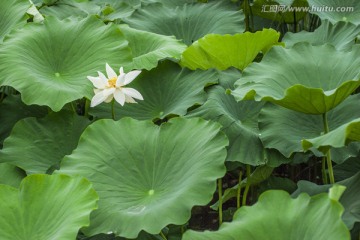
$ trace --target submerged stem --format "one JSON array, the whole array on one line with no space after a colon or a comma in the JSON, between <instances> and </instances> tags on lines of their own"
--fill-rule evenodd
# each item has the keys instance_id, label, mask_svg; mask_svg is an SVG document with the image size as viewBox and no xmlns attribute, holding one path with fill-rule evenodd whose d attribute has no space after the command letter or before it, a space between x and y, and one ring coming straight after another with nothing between
<instances>
[{"instance_id":1,"label":"submerged stem","mask_svg":"<svg viewBox=\"0 0 360 240\"><path fill-rule=\"evenodd\" d=\"M250 179L251 171L251 167L250 165L246 165L246 175L247 179L245 189L243 195L242 201L242 205L245 206L247 202L247 196L249 191L250 185Z\"/></svg>"},{"instance_id":2,"label":"submerged stem","mask_svg":"<svg viewBox=\"0 0 360 240\"><path fill-rule=\"evenodd\" d=\"M237 193L237 209L240 208L241 204L240 203L240 197L241 189L242 173L242 169L240 169L239 176L238 184Z\"/></svg>"},{"instance_id":3,"label":"submerged stem","mask_svg":"<svg viewBox=\"0 0 360 240\"><path fill-rule=\"evenodd\" d=\"M223 214L222 209L223 211L222 206L223 202L222 201L222 179L220 179L222 178L218 179L218 189L219 205L219 210L218 208L219 214L219 225L220 227L223 221Z\"/></svg>"},{"instance_id":4,"label":"submerged stem","mask_svg":"<svg viewBox=\"0 0 360 240\"><path fill-rule=\"evenodd\" d=\"M335 183L333 170L331 156L331 150L329 149L326 154L326 159L328 168L330 183L333 184ZM324 134L328 133L329 131L329 129L327 117L327 113L323 113L323 118L324 130Z\"/></svg>"}]
</instances>

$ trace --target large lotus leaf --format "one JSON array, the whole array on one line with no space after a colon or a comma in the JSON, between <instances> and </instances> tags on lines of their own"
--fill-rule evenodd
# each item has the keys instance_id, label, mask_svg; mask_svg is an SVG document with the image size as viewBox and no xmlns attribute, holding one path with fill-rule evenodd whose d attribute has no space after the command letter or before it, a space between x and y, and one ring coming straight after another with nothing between
<instances>
[{"instance_id":1,"label":"large lotus leaf","mask_svg":"<svg viewBox=\"0 0 360 240\"><path fill-rule=\"evenodd\" d=\"M359 197L360 193L360 172L350 178L344 180L337 183L346 187L346 189L340 199L340 202L345 209L344 213L341 217L350 230L353 228L354 223L360 222L360 201ZM313 195L328 191L331 185L317 185L314 183L306 181L300 181L298 184L298 188L293 194L294 197L304 192Z\"/></svg>"},{"instance_id":2,"label":"large lotus leaf","mask_svg":"<svg viewBox=\"0 0 360 240\"><path fill-rule=\"evenodd\" d=\"M68 0L57 0L56 3L52 4L49 6L45 6L41 8L40 9L41 14L45 15L46 16L54 16L60 19L64 19L70 17L80 17L84 18L90 14L95 14L99 12L100 12L100 7L91 2L86 1Z\"/></svg>"},{"instance_id":3,"label":"large lotus leaf","mask_svg":"<svg viewBox=\"0 0 360 240\"><path fill-rule=\"evenodd\" d=\"M98 197L89 181L81 177L72 177L65 175L47 175L37 174L26 177L22 182L19 189L4 185L0 185L0 205L1 209L0 216L0 239L29 240L68 239L75 239L80 228L89 225L89 215L97 206Z\"/></svg>"},{"instance_id":4,"label":"large lotus leaf","mask_svg":"<svg viewBox=\"0 0 360 240\"><path fill-rule=\"evenodd\" d=\"M263 107L259 116L259 127L261 135L260 137L265 147L278 149L282 154L288 157L295 152L303 152L302 141L304 139L312 139L323 135L324 133L323 119L321 115L312 115L294 111L269 103ZM339 105L339 106L328 112L327 116L330 132L332 132L343 125L360 118L360 107L359 103L360 99L360 94L351 96ZM340 149L332 149L333 155L333 160L338 163L342 162L352 156L357 156L359 149L359 143L355 143L345 147L337 145L337 147L344 147ZM326 141L335 141L338 139L329 139ZM311 148L317 155L318 152Z\"/></svg>"},{"instance_id":5,"label":"large lotus leaf","mask_svg":"<svg viewBox=\"0 0 360 240\"><path fill-rule=\"evenodd\" d=\"M141 93L144 99L136 104L125 104L123 107L118 104L115 105L115 114L117 119L127 116L141 120L150 119L154 120L163 119L169 116L176 115L184 116L189 108L196 104L201 104L206 101L207 96L204 90L204 86L218 82L217 73L214 71L192 71L180 68L176 63L167 61L160 63L158 67L149 71L145 71L133 82L129 86L133 87ZM104 103L90 110L90 114L102 118L111 118L111 105Z\"/></svg>"},{"instance_id":6,"label":"large lotus leaf","mask_svg":"<svg viewBox=\"0 0 360 240\"><path fill-rule=\"evenodd\" d=\"M309 6L307 0L275 0L277 1L271 0L255 0L251 7L251 13L258 16L269 19L273 21L289 23L299 22L301 20L305 17L307 13L306 8Z\"/></svg>"},{"instance_id":7,"label":"large lotus leaf","mask_svg":"<svg viewBox=\"0 0 360 240\"><path fill-rule=\"evenodd\" d=\"M302 145L304 150L307 150L311 148L318 148L321 152L325 153L332 147L339 148L347 145L351 141L360 141L360 117L350 122L346 123L339 127L327 133L312 139L306 139L302 140Z\"/></svg>"},{"instance_id":8,"label":"large lotus leaf","mask_svg":"<svg viewBox=\"0 0 360 240\"><path fill-rule=\"evenodd\" d=\"M360 24L360 2L357 0L308 0L310 6L312 10L311 13L318 15L322 20L327 19L334 23L340 21L348 21L358 25Z\"/></svg>"},{"instance_id":9,"label":"large lotus leaf","mask_svg":"<svg viewBox=\"0 0 360 240\"><path fill-rule=\"evenodd\" d=\"M291 48L295 44L299 42L308 42L314 45L321 45L327 43L334 45L338 50L351 50L351 47L355 44L355 40L357 36L360 32L360 25L355 25L349 22L345 22L341 21L334 24L328 21L329 20L324 20L320 26L313 32L308 32L304 31L296 33L287 32L284 37L282 41L285 42L287 48Z\"/></svg>"},{"instance_id":10,"label":"large lotus leaf","mask_svg":"<svg viewBox=\"0 0 360 240\"><path fill-rule=\"evenodd\" d=\"M11 0L13 1L5 0L0 0L0 41L1 43L4 37L4 36L14 28L26 23L27 15L26 17L26 12L29 8L31 5L29 1L27 0Z\"/></svg>"},{"instance_id":11,"label":"large lotus leaf","mask_svg":"<svg viewBox=\"0 0 360 240\"><path fill-rule=\"evenodd\" d=\"M301 112L312 114L322 114L330 110L338 105L360 86L360 45L355 45L350 52L337 51L333 46L328 44L319 46L313 46L309 43L297 43L292 49L287 49L280 47L273 47L264 57L260 63L254 63L247 68L243 73L243 77L234 84L238 87L231 93L239 100L248 100L250 99L270 101L290 109Z\"/></svg>"},{"instance_id":12,"label":"large lotus leaf","mask_svg":"<svg viewBox=\"0 0 360 240\"><path fill-rule=\"evenodd\" d=\"M279 33L272 29L265 29L254 33L248 32L231 35L227 35L209 34L200 39L185 50L181 59L181 65L193 69L201 68L202 69L217 68L217 69L224 70L230 67L235 67L241 70L245 69L255 58L261 51L265 52L271 48L274 45L278 44L280 33Z\"/></svg>"},{"instance_id":13,"label":"large lotus leaf","mask_svg":"<svg viewBox=\"0 0 360 240\"><path fill-rule=\"evenodd\" d=\"M100 197L98 210L91 215L91 226L83 230L86 234L91 235L98 233L114 232L118 235L129 238L135 238L142 229L151 234L158 234L162 228L169 224L183 224L190 218L191 208L195 205L204 205L210 201L216 188L216 180L224 175L225 171L226 146L228 141L224 134L220 132L221 125L198 118L188 119L174 118L160 126L155 125L150 121L140 121L129 118L124 118L118 121L108 120L98 120L86 129L80 139L78 146L71 155L65 157L60 168L60 173L78 174L88 178L93 184Z\"/></svg>"},{"instance_id":14,"label":"large lotus leaf","mask_svg":"<svg viewBox=\"0 0 360 240\"><path fill-rule=\"evenodd\" d=\"M0 153L0 162L7 162L17 166L25 170L28 174L52 172L54 169L58 168L61 160L64 156L71 153L76 148L80 135L90 122L84 117L79 116L73 113L64 111L57 113L53 113L42 119L37 119L33 117L24 119L17 122L8 138L4 142L4 146Z\"/></svg>"},{"instance_id":15,"label":"large lotus leaf","mask_svg":"<svg viewBox=\"0 0 360 240\"><path fill-rule=\"evenodd\" d=\"M131 48L133 57L133 63L124 66L125 70L140 69L144 69L149 70L156 67L159 61L163 59L168 58L180 59L182 52L186 49L186 45L172 36L166 36L157 34L134 29L126 26L127 25L121 25L120 28L129 42L129 47Z\"/></svg>"},{"instance_id":16,"label":"large lotus leaf","mask_svg":"<svg viewBox=\"0 0 360 240\"><path fill-rule=\"evenodd\" d=\"M0 163L0 184L11 185L9 186L17 187L19 186L21 181L26 175L23 171L15 166L12 165L7 163Z\"/></svg>"},{"instance_id":17,"label":"large lotus leaf","mask_svg":"<svg viewBox=\"0 0 360 240\"><path fill-rule=\"evenodd\" d=\"M334 176L337 182L338 181L343 180L347 178L349 178L353 176L357 173L360 172L360 156L356 156L358 157L353 157L348 159L344 162L340 164L335 165L333 168L334 172Z\"/></svg>"},{"instance_id":18,"label":"large lotus leaf","mask_svg":"<svg viewBox=\"0 0 360 240\"><path fill-rule=\"evenodd\" d=\"M129 17L123 20L132 27L135 28L164 35L173 35L178 39L182 40L188 45L209 33L224 34L233 34L244 31L244 26L243 22L244 16L241 12L234 10L223 4L220 2L201 4L186 4L180 7L172 8L159 3L148 4L140 9L138 9Z\"/></svg>"},{"instance_id":19,"label":"large lotus leaf","mask_svg":"<svg viewBox=\"0 0 360 240\"><path fill-rule=\"evenodd\" d=\"M292 199L287 192L279 190L270 190L262 194L259 198L257 203L252 206L245 206L240 208L235 214L232 222L223 224L218 231L212 232L207 231L203 232L186 231L182 240L238 240L242 239L281 240L302 240L306 239L349 240L350 236L348 229L341 219L343 208L340 203L329 194L324 193L311 197L304 193L299 195L296 199ZM332 190L338 191L339 185Z\"/></svg>"},{"instance_id":20,"label":"large lotus leaf","mask_svg":"<svg viewBox=\"0 0 360 240\"><path fill-rule=\"evenodd\" d=\"M11 86L22 93L22 99L24 103L29 104L48 105L53 111L58 111L67 103L83 97L91 98L93 94L93 85L85 76L91 75L104 68L106 62L117 68L132 61L131 52L123 35L115 25L106 25L94 16L78 21L73 19L59 20L55 18L48 17L43 24L28 24L23 28L15 31L4 40L4 44L0 48L0 73L0 85L6 85Z\"/></svg>"},{"instance_id":21,"label":"large lotus leaf","mask_svg":"<svg viewBox=\"0 0 360 240\"><path fill-rule=\"evenodd\" d=\"M41 117L45 116L48 112L46 108L34 105L28 106L23 103L20 98L20 95L11 95L6 97L0 105L0 117L1 121L0 128L0 145L2 145L4 139L9 136L11 130L17 121L24 118L29 117Z\"/></svg>"},{"instance_id":22,"label":"large lotus leaf","mask_svg":"<svg viewBox=\"0 0 360 240\"><path fill-rule=\"evenodd\" d=\"M278 166L286 161L282 155L274 151L264 148L259 136L258 121L258 116L264 103L261 102L249 101L236 102L233 96L226 94L226 90L220 86L216 86L209 91L208 100L200 107L191 112L186 116L191 117L197 116L205 119L217 121L223 126L222 131L224 131L228 137L230 142L228 149L227 161L238 161L242 163L255 166L262 165L266 163L272 166Z\"/></svg>"}]
</instances>

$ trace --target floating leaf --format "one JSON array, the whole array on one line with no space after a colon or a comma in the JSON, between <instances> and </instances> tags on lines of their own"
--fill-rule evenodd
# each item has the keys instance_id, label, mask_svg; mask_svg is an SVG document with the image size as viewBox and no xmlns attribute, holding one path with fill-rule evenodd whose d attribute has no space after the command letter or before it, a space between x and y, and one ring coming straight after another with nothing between
<instances>
[{"instance_id":1,"label":"floating leaf","mask_svg":"<svg viewBox=\"0 0 360 240\"><path fill-rule=\"evenodd\" d=\"M243 73L242 78L235 83L236 89L231 93L239 100L245 100L254 99L257 101L270 101L287 108L297 111L312 114L322 114L330 110L338 105L360 86L360 57L360 46L355 45L351 52L347 52L337 51L333 46L329 45L313 46L308 43L298 43L292 49L287 49L280 47L273 47L264 57L260 63L254 63L247 68Z\"/></svg>"},{"instance_id":2,"label":"floating leaf","mask_svg":"<svg viewBox=\"0 0 360 240\"><path fill-rule=\"evenodd\" d=\"M67 112L61 112L57 113L53 113L42 119L30 118L23 119L16 123L10 135L4 142L4 146L0 153L0 162L8 162L25 170L28 174L52 172L54 169L58 169L61 159L66 155L71 153L76 147L80 136L83 131L91 122L84 117L81 117L73 113Z\"/></svg>"},{"instance_id":3,"label":"floating leaf","mask_svg":"<svg viewBox=\"0 0 360 240\"><path fill-rule=\"evenodd\" d=\"M309 32L303 31L296 33L287 32L284 37L282 41L285 42L286 47L290 48L295 44L299 42L308 42L314 45L321 45L327 43L334 45L338 50L351 50L351 48L355 43L356 36L360 33L360 25L355 25L349 22L338 22L334 24L325 19L320 26L313 32Z\"/></svg>"},{"instance_id":4,"label":"floating leaf","mask_svg":"<svg viewBox=\"0 0 360 240\"><path fill-rule=\"evenodd\" d=\"M350 235L346 226L341 219L343 208L339 202L329 198L328 194L321 194L311 197L306 194L299 195L296 199L292 199L287 192L276 190L270 190L261 195L257 203L250 207L246 206L240 208L235 214L232 222L223 224L218 231L212 232L207 231L203 232L188 231L183 235L183 240L213 240L252 239L270 240L274 239L281 240L325 239L330 240L350 240Z\"/></svg>"},{"instance_id":5,"label":"floating leaf","mask_svg":"<svg viewBox=\"0 0 360 240\"><path fill-rule=\"evenodd\" d=\"M133 57L133 63L124 66L124 68L128 70L137 69L144 69L149 70L156 67L159 61L163 59L168 58L180 59L182 52L186 49L186 45L181 42L180 40L176 40L173 36L165 36L153 33L138 30L128 27L125 25L121 25L120 28L129 42L129 47L131 48Z\"/></svg>"},{"instance_id":6,"label":"floating leaf","mask_svg":"<svg viewBox=\"0 0 360 240\"><path fill-rule=\"evenodd\" d=\"M11 186L15 187L19 187L21 181L26 175L23 171L15 166L12 165L7 163L0 163L0 184L10 185Z\"/></svg>"},{"instance_id":7,"label":"floating leaf","mask_svg":"<svg viewBox=\"0 0 360 240\"><path fill-rule=\"evenodd\" d=\"M0 43L1 43L5 35L13 29L25 24L27 19L26 12L29 9L31 5L29 1L27 0L11 0L13 1L5 0L1 0L0 3Z\"/></svg>"},{"instance_id":8,"label":"floating leaf","mask_svg":"<svg viewBox=\"0 0 360 240\"><path fill-rule=\"evenodd\" d=\"M245 31L243 22L244 16L241 12L232 9L220 2L213 2L215 3L197 4L186 4L182 6L174 8L158 3L149 4L135 11L130 17L123 19L130 26L134 28L155 33L169 36L174 35L177 39L181 39L188 45L209 33L226 34L232 34Z\"/></svg>"},{"instance_id":9,"label":"floating leaf","mask_svg":"<svg viewBox=\"0 0 360 240\"><path fill-rule=\"evenodd\" d=\"M311 13L315 14L321 18L322 20L327 19L334 23L340 21L348 21L358 25L360 24L360 2L356 0L349 0L345 1L341 0L308 0L309 4L311 7Z\"/></svg>"},{"instance_id":10,"label":"floating leaf","mask_svg":"<svg viewBox=\"0 0 360 240\"><path fill-rule=\"evenodd\" d=\"M160 126L155 125L150 121L140 121L129 118L124 118L118 121L108 120L98 120L87 128L80 139L78 146L71 155L65 157L61 164L60 173L79 174L89 179L100 196L99 209L92 214L90 227L83 231L88 235L99 233L113 232L117 235L133 239L142 230L152 234L158 234L162 228L169 224L184 224L190 217L193 205L205 205L211 200L216 187L216 180L224 175L225 171L226 146L228 142L224 134L220 132L220 125L197 118L193 119L174 118Z\"/></svg>"},{"instance_id":11,"label":"floating leaf","mask_svg":"<svg viewBox=\"0 0 360 240\"><path fill-rule=\"evenodd\" d=\"M321 115L311 115L298 112L291 110L270 103L263 107L259 116L259 127L261 135L260 137L265 147L278 149L284 156L288 157L295 152L303 152L302 141L304 139L312 139L323 135L324 133L323 119ZM357 119L360 118L360 108L359 104L360 98L360 93L349 97L337 107L327 113L327 116L330 132L337 129L341 126ZM338 163L340 163L352 156L356 156L360 148L360 144L355 143L345 148L345 143L336 147L344 147L341 149L332 149L332 153L334 153L333 160ZM336 139L328 138L328 141L336 141ZM315 149L311 149L314 153L318 154Z\"/></svg>"},{"instance_id":12,"label":"floating leaf","mask_svg":"<svg viewBox=\"0 0 360 240\"><path fill-rule=\"evenodd\" d=\"M196 69L198 68L203 69L216 68L222 70L224 70L230 67L235 67L241 70L245 69L255 58L261 51L265 52L269 50L273 45L277 45L280 34L272 29L266 29L254 33L248 32L231 35L227 35L209 34L200 39L185 50L180 61L182 65L191 69Z\"/></svg>"},{"instance_id":13,"label":"floating leaf","mask_svg":"<svg viewBox=\"0 0 360 240\"><path fill-rule=\"evenodd\" d=\"M206 101L207 96L204 90L204 86L218 82L217 73L214 71L191 71L187 69L183 69L173 62L167 61L160 63L158 67L149 71L145 71L133 82L128 86L135 87L142 95L145 101L140 101L136 104L125 104L123 107L119 105L115 105L115 114L117 119L127 116L141 120L150 119L154 120L163 119L172 115L177 115L184 116L189 108L196 104L201 104ZM111 118L111 106L104 103L90 110L90 114L102 118Z\"/></svg>"},{"instance_id":14,"label":"floating leaf","mask_svg":"<svg viewBox=\"0 0 360 240\"><path fill-rule=\"evenodd\" d=\"M226 94L226 90L220 86L216 86L208 92L209 96L207 101L201 106L188 114L187 117L201 117L205 119L217 121L223 126L222 131L224 131L228 137L230 142L228 149L227 161L238 161L242 163L255 166L262 165L266 163L276 167L287 160L280 154L265 148L259 138L258 119L258 115L264 103L249 101L236 102L233 96Z\"/></svg>"},{"instance_id":15,"label":"floating leaf","mask_svg":"<svg viewBox=\"0 0 360 240\"><path fill-rule=\"evenodd\" d=\"M75 239L80 228L89 225L89 218L90 212L97 208L96 203L98 197L91 185L86 179L79 177L71 177L64 175L45 175L37 174L26 177L22 182L19 189L4 185L0 185L0 206L2 210L0 213L0 239L15 239L19 240L40 239Z\"/></svg>"},{"instance_id":16,"label":"floating leaf","mask_svg":"<svg viewBox=\"0 0 360 240\"><path fill-rule=\"evenodd\" d=\"M4 139L9 136L11 131L13 127L17 121L27 117L43 117L48 113L47 108L34 105L28 106L23 103L20 98L20 95L11 95L6 97L0 106L0 117L1 121L0 128L0 145L2 145Z\"/></svg>"},{"instance_id":17,"label":"floating leaf","mask_svg":"<svg viewBox=\"0 0 360 240\"><path fill-rule=\"evenodd\" d=\"M91 98L93 94L92 85L86 76L95 74L103 69L106 62L117 68L131 61L131 53L126 41L118 28L113 25L105 25L95 17L90 17L80 21L69 19L62 21L55 18L48 17L43 24L28 24L23 28L13 32L4 42L0 49L0 69L1 73L0 80L0 85L6 85L11 86L22 93L22 100L26 104L48 105L53 111L58 111L67 103L83 97Z\"/></svg>"}]
</instances>

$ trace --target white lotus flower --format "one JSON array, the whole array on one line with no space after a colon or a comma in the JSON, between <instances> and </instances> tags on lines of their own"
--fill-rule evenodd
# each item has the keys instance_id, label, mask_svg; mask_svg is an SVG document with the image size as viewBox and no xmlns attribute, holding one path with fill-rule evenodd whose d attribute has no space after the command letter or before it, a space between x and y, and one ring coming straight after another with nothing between
<instances>
[{"instance_id":1,"label":"white lotus flower","mask_svg":"<svg viewBox=\"0 0 360 240\"><path fill-rule=\"evenodd\" d=\"M132 88L125 88L124 86L132 82L141 72L140 70L131 71L128 73L124 73L122 66L119 71L121 75L117 75L115 71L106 63L106 68L107 78L102 72L98 72L99 77L95 77L89 76L87 77L93 84L96 89L94 89L95 94L91 101L91 107L94 107L98 105L103 102L111 102L114 97L116 101L123 106L125 102L130 103L136 103L135 99L143 100L142 95L136 90Z\"/></svg>"}]
</instances>

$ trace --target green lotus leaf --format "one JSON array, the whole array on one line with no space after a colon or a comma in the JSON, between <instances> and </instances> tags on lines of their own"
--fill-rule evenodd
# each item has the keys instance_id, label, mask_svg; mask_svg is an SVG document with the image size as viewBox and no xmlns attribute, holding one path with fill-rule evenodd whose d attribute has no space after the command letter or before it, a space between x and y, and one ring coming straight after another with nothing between
<instances>
[{"instance_id":1,"label":"green lotus leaf","mask_svg":"<svg viewBox=\"0 0 360 240\"><path fill-rule=\"evenodd\" d=\"M211 200L216 187L216 180L224 175L225 171L224 163L226 156L225 148L228 143L226 136L220 132L220 125L197 118L190 119L174 118L160 126L155 125L150 121L140 121L129 118L124 118L118 121L108 120L98 120L86 129L80 139L78 146L71 155L65 157L61 164L60 173L79 174L89 179L93 184L100 197L98 210L91 215L91 225L83 231L88 235L111 232L127 238L135 238L141 230L157 235L167 224L184 224L190 217L193 205L205 205Z\"/></svg>"},{"instance_id":2,"label":"green lotus leaf","mask_svg":"<svg viewBox=\"0 0 360 240\"><path fill-rule=\"evenodd\" d=\"M315 114L322 114L327 112L338 105L360 86L360 46L355 45L350 52L337 51L333 46L328 44L319 46L313 46L309 43L297 43L292 49L287 49L280 47L273 47L264 57L260 63L254 63L247 68L243 73L243 77L235 83L236 89L231 93L239 100L247 100L254 99L257 101L270 101L287 108L304 113Z\"/></svg>"},{"instance_id":3,"label":"green lotus leaf","mask_svg":"<svg viewBox=\"0 0 360 240\"><path fill-rule=\"evenodd\" d=\"M176 40L173 36L165 36L153 33L138 30L128 27L125 25L121 25L120 28L129 42L129 47L131 48L133 57L133 63L124 66L125 70L140 69L144 69L149 70L156 67L159 61L163 59L168 58L180 59L182 52L186 49L186 45L181 42L180 40Z\"/></svg>"},{"instance_id":4,"label":"green lotus leaf","mask_svg":"<svg viewBox=\"0 0 360 240\"><path fill-rule=\"evenodd\" d=\"M90 121L85 118L69 112L62 111L58 113L53 113L42 119L37 119L33 117L24 119L17 122L8 138L4 142L4 146L0 153L0 162L7 162L17 166L25 170L28 174L52 172L55 169L59 169L59 164L64 156L71 153L76 147L81 134L86 127L90 124Z\"/></svg>"},{"instance_id":5,"label":"green lotus leaf","mask_svg":"<svg viewBox=\"0 0 360 240\"><path fill-rule=\"evenodd\" d=\"M343 208L337 200L332 198L325 193L311 197L305 193L299 195L296 199L292 199L287 192L279 190L270 190L262 194L259 198L258 202L252 206L245 206L240 208L235 214L232 222L223 224L218 231L212 232L207 231L203 232L188 231L183 235L183 240L226 240L249 239L274 240L272 239L283 240L300 240L307 239L350 240L350 235L348 229L341 219ZM335 190L342 187L336 185Z\"/></svg>"},{"instance_id":6,"label":"green lotus leaf","mask_svg":"<svg viewBox=\"0 0 360 240\"><path fill-rule=\"evenodd\" d=\"M26 106L21 100L19 95L11 95L6 97L0 105L0 117L1 121L0 128L0 147L6 137L8 137L13 127L18 120L28 117L43 117L48 113L47 108L34 105Z\"/></svg>"},{"instance_id":7,"label":"green lotus leaf","mask_svg":"<svg viewBox=\"0 0 360 240\"><path fill-rule=\"evenodd\" d=\"M193 69L201 68L202 69L217 68L217 69L224 70L230 67L234 67L243 70L250 64L261 51L265 52L269 50L273 45L277 45L280 35L281 34L272 29L266 29L254 33L248 32L231 35L227 35L209 34L199 40L186 49L183 53L181 60L181 65Z\"/></svg>"},{"instance_id":8,"label":"green lotus leaf","mask_svg":"<svg viewBox=\"0 0 360 240\"><path fill-rule=\"evenodd\" d=\"M340 164L335 165L333 168L334 172L334 176L337 182L338 181L343 180L349 178L353 176L357 173L360 172L360 156L356 156L358 157L353 157L348 159L344 162Z\"/></svg>"},{"instance_id":9,"label":"green lotus leaf","mask_svg":"<svg viewBox=\"0 0 360 240\"><path fill-rule=\"evenodd\" d=\"M6 0L1 0L0 3L0 43L1 43L5 35L13 29L25 24L27 19L26 12L30 7L31 5L29 1L27 0L14 0L10 1Z\"/></svg>"},{"instance_id":10,"label":"green lotus leaf","mask_svg":"<svg viewBox=\"0 0 360 240\"><path fill-rule=\"evenodd\" d=\"M360 221L360 202L359 198L360 190L359 186L360 184L360 172L351 177L337 183L337 184L347 187L340 199L340 203L341 203L345 210L342 216L343 221L344 221L348 228L348 229L352 229L355 223ZM298 188L293 194L293 196L297 196L299 194L304 192L308 194L313 195L328 191L331 185L317 185L314 183L306 181L299 181L298 184Z\"/></svg>"},{"instance_id":11,"label":"green lotus leaf","mask_svg":"<svg viewBox=\"0 0 360 240\"><path fill-rule=\"evenodd\" d=\"M301 20L307 15L307 11L303 9L309 6L307 0L275 0L277 1L271 0L255 0L251 7L251 13L258 16L275 21L279 22L292 23L296 22L297 24ZM296 13L293 12L296 7Z\"/></svg>"},{"instance_id":12,"label":"green lotus leaf","mask_svg":"<svg viewBox=\"0 0 360 240\"><path fill-rule=\"evenodd\" d=\"M299 42L308 42L314 45L321 45L327 43L334 45L338 50L351 50L351 48L355 43L356 36L360 33L360 25L355 25L349 22L345 22L341 21L334 24L327 20L324 20L320 26L313 32L308 32L304 31L296 33L287 32L282 40L285 44L287 48L291 48L295 44Z\"/></svg>"},{"instance_id":13,"label":"green lotus leaf","mask_svg":"<svg viewBox=\"0 0 360 240\"><path fill-rule=\"evenodd\" d=\"M346 123L339 127L327 133L315 138L302 140L302 145L304 150L307 150L311 148L318 148L321 152L325 153L332 147L338 148L346 146L350 141L360 141L360 117L350 122Z\"/></svg>"},{"instance_id":14,"label":"green lotus leaf","mask_svg":"<svg viewBox=\"0 0 360 240\"><path fill-rule=\"evenodd\" d=\"M217 73L214 71L191 71L187 69L182 69L178 64L168 61L159 64L158 67L149 71L145 71L133 82L129 85L139 91L142 95L144 99L136 104L126 104L122 107L119 103L115 105L115 117L118 119L127 116L141 120L151 119L156 120L162 119L176 115L184 116L187 112L187 109L196 104L203 104L206 100L207 96L204 90L205 86L218 82ZM90 114L102 118L111 118L111 105L104 103L90 110Z\"/></svg>"},{"instance_id":15,"label":"green lotus leaf","mask_svg":"<svg viewBox=\"0 0 360 240\"><path fill-rule=\"evenodd\" d=\"M124 37L118 28L113 25L106 25L94 16L79 21L72 19L67 19L62 21L52 17L48 17L43 24L28 24L23 28L15 31L4 40L4 44L0 48L0 69L1 73L0 80L0 85L6 85L11 86L22 93L22 99L24 103L28 104L48 105L53 111L59 111L67 103L83 97L91 98L93 94L92 84L86 77L104 69L106 62L117 68L132 61L131 52Z\"/></svg>"},{"instance_id":16,"label":"green lotus leaf","mask_svg":"<svg viewBox=\"0 0 360 240\"><path fill-rule=\"evenodd\" d=\"M0 163L0 184L10 185L11 186L15 187L19 187L21 181L26 175L23 171L15 166L12 165L7 163Z\"/></svg>"},{"instance_id":17,"label":"green lotus leaf","mask_svg":"<svg viewBox=\"0 0 360 240\"><path fill-rule=\"evenodd\" d=\"M42 14L46 16L54 16L60 19L64 19L70 17L74 17L78 18L79 17L84 18L90 14L96 14L100 12L100 7L95 4L91 2L86 1L70 0L59 0L54 3L48 6L45 6L40 9L41 14Z\"/></svg>"},{"instance_id":18,"label":"green lotus leaf","mask_svg":"<svg viewBox=\"0 0 360 240\"><path fill-rule=\"evenodd\" d=\"M258 120L258 115L264 103L252 101L248 101L236 102L233 96L226 94L226 90L220 86L216 86L207 93L209 94L208 99L204 104L187 115L189 117L202 117L202 118L219 122L223 127L222 129L229 138L229 144L227 157L227 161L238 161L245 164L256 166L265 164L269 164L275 167L283 163L287 160L280 154L268 149L265 149L259 137Z\"/></svg>"},{"instance_id":19,"label":"green lotus leaf","mask_svg":"<svg viewBox=\"0 0 360 240\"><path fill-rule=\"evenodd\" d=\"M98 197L89 181L81 177L71 177L64 175L50 175L37 174L26 177L22 182L19 189L4 185L0 185L0 206L2 210L0 213L0 239L34 240L57 239L75 239L80 228L89 225L89 215L97 206Z\"/></svg>"},{"instance_id":20,"label":"green lotus leaf","mask_svg":"<svg viewBox=\"0 0 360 240\"><path fill-rule=\"evenodd\" d=\"M303 152L302 140L316 138L323 135L324 133L323 119L321 115L312 115L294 111L269 103L263 107L259 116L259 121L260 137L265 147L278 149L284 156L289 157L295 152ZM360 98L360 94L356 94L351 96L335 108L327 113L327 118L330 132L332 132L340 127L353 121L356 119L360 118L360 108L359 104ZM355 143L345 147L343 143L340 149L332 149L333 160L339 164L350 157L357 155L359 150L359 143ZM315 149L310 149L317 155L323 155ZM328 139L328 141L335 141L338 139Z\"/></svg>"},{"instance_id":21,"label":"green lotus leaf","mask_svg":"<svg viewBox=\"0 0 360 240\"><path fill-rule=\"evenodd\" d=\"M158 3L149 4L135 11L130 17L123 19L129 26L138 29L164 35L174 35L177 39L181 39L188 45L209 33L224 34L234 34L245 30L243 22L244 16L241 12L234 10L221 2L201 4L186 4L182 6L174 8Z\"/></svg>"},{"instance_id":22,"label":"green lotus leaf","mask_svg":"<svg viewBox=\"0 0 360 240\"><path fill-rule=\"evenodd\" d=\"M347 1L339 0L308 0L310 6L312 10L311 13L315 14L321 18L322 20L327 19L334 23L340 21L348 21L358 25L360 24L360 2L356 0L345 0Z\"/></svg>"}]
</instances>

